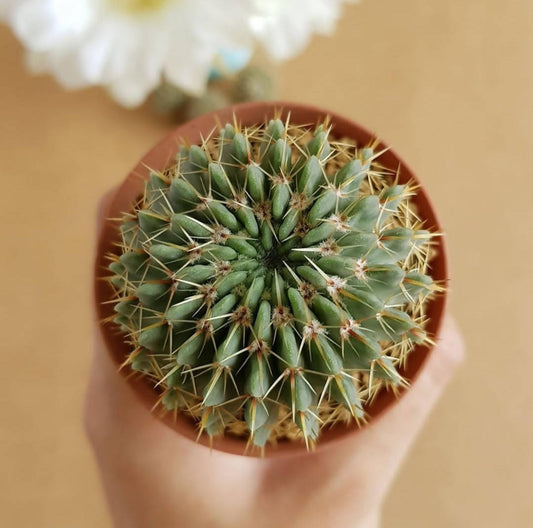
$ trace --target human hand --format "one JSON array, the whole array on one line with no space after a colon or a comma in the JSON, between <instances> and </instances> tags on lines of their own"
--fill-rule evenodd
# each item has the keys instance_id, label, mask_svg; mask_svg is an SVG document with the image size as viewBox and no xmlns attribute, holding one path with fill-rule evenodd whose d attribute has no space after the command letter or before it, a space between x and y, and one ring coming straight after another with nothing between
<instances>
[{"instance_id":1,"label":"human hand","mask_svg":"<svg viewBox=\"0 0 533 528\"><path fill-rule=\"evenodd\" d=\"M397 402L358 433L321 448L317 452L263 459L244 457L210 450L181 436L166 426L141 405L131 389L117 372L97 329L93 363L86 399L85 414L86 430L94 450L114 524L120 528L236 528L345 526L364 528L378 526L381 506L392 481L406 453L464 354L464 345L453 320L447 317L439 341L412 387Z\"/></svg>"}]
</instances>

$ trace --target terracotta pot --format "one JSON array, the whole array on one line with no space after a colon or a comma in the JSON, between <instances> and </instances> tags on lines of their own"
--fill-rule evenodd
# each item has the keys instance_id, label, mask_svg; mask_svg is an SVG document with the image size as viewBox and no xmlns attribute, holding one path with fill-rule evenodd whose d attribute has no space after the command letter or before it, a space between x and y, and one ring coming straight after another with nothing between
<instances>
[{"instance_id":1,"label":"terracotta pot","mask_svg":"<svg viewBox=\"0 0 533 528\"><path fill-rule=\"evenodd\" d=\"M174 129L159 143L145 155L125 180L111 200L105 213L105 218L119 218L122 213L130 210L134 202L143 191L144 183L149 174L149 169L162 170L172 162L182 138L191 144L197 144L216 126L233 120L233 114L244 125L251 125L272 117L276 111L281 110L282 120L290 112L292 123L312 125L330 116L333 137L350 137L360 144L366 144L376 137L352 121L334 113L307 105L277 102L273 103L247 103L234 106L200 117ZM105 221L99 234L95 267L95 304L98 320L102 321L110 318L114 314L112 303L104 303L111 298L112 290L106 281L100 279L108 274L106 255L113 251L114 245L119 239L117 223L113 221ZM130 351L121 334L113 324L99 324L109 354L118 368ZM160 397L147 379L139 376L132 376L130 371L122 369L121 374L148 409L152 409ZM427 308L428 319L427 332L438 339L445 308L446 294L441 294L429 301ZM424 188L420 187L417 196L413 198L419 213L430 230L442 231L433 208ZM202 435L198 441L219 450L236 454L245 454L245 440L229 436L214 439L212 443L206 435ZM197 428L191 418L181 415L174 419L173 413L166 413L160 417L167 425L188 438L197 441ZM436 237L435 255L431 263L432 277L437 281L447 281L447 267L444 237ZM428 347L418 346L410 353L407 367L401 373L409 380L413 382L432 350ZM391 169L401 166L399 182L419 181L408 167L393 150L389 150L380 157L380 163ZM341 425L322 431L319 440L318 449L346 435L356 434L361 429L356 425ZM395 403L396 397L389 391L382 391L371 405L366 408L371 420ZM301 442L280 441L276 447L267 445L266 456L285 454L302 450L306 447ZM387 146L383 143L378 147L379 151Z\"/></svg>"}]
</instances>

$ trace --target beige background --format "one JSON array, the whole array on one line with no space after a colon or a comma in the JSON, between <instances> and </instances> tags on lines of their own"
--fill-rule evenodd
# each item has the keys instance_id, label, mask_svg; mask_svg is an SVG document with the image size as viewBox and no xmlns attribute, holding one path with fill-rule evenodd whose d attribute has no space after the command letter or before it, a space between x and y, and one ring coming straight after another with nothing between
<instances>
[{"instance_id":1,"label":"beige background","mask_svg":"<svg viewBox=\"0 0 533 528\"><path fill-rule=\"evenodd\" d=\"M349 7L334 39L317 38L304 55L282 67L281 98L315 103L346 114L378 132L410 162L430 190L447 231L453 270L453 309L466 335L469 357L426 426L396 482L386 506L384 527L533 527L532 475L533 471L533 355L525 329L531 326L533 240L531 137L533 133L533 3L529 0L365 0L360 6ZM0 30L1 83L0 90L1 340L0 370L1 434L0 525L23 527L105 527L109 524L93 461L83 434L80 413L91 350L90 282L95 208L100 194L121 180L141 154L163 134L170 124L152 117L146 109L132 112L117 108L98 90L66 94L48 78L31 79L24 71L20 46L5 28Z\"/></svg>"}]
</instances>

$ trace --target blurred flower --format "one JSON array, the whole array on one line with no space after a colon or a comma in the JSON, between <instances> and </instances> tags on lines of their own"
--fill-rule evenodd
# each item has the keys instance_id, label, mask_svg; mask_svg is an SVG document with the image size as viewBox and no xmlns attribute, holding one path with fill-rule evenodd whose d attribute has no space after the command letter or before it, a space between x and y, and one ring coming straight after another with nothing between
<instances>
[{"instance_id":1,"label":"blurred flower","mask_svg":"<svg viewBox=\"0 0 533 528\"><path fill-rule=\"evenodd\" d=\"M250 34L242 29L248 22L248 0L231 0L223 2L219 0L21 0L17 2L10 1L6 16L14 31L30 52L29 64L34 71L52 73L65 88L75 89L93 85L107 86L117 101L127 106L137 106L162 81L162 74L169 81L191 94L201 94L204 88L214 60L220 49L237 49L250 47Z\"/></svg>"},{"instance_id":2,"label":"blurred flower","mask_svg":"<svg viewBox=\"0 0 533 528\"><path fill-rule=\"evenodd\" d=\"M301 52L307 45L313 33L327 35L332 33L340 16L343 4L356 2L359 0L253 0L257 11L250 20L250 26L254 35L273 58L280 60L287 60Z\"/></svg>"},{"instance_id":3,"label":"blurred flower","mask_svg":"<svg viewBox=\"0 0 533 528\"><path fill-rule=\"evenodd\" d=\"M331 31L340 13L341 4L351 0L0 0L0 17L7 22L28 50L28 66L34 72L52 74L65 88L74 89L97 85L106 87L117 101L126 106L137 106L163 81L174 85L190 95L202 95L210 76L239 70L247 64L256 41L260 42L272 57L283 60L295 55L304 48L313 32L326 33Z\"/></svg>"}]
</instances>

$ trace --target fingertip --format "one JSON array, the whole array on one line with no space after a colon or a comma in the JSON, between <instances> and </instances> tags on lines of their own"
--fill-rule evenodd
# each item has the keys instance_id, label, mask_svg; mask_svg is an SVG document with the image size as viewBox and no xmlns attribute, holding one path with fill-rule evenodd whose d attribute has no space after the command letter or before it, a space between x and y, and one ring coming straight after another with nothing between
<instances>
[{"instance_id":1,"label":"fingertip","mask_svg":"<svg viewBox=\"0 0 533 528\"><path fill-rule=\"evenodd\" d=\"M463 363L466 357L465 344L462 334L454 317L446 313L442 330L437 340L433 354L439 359L440 369L452 372Z\"/></svg>"},{"instance_id":2,"label":"fingertip","mask_svg":"<svg viewBox=\"0 0 533 528\"><path fill-rule=\"evenodd\" d=\"M462 335L455 320L451 315L447 314L443 322L443 326L435 345L434 349L430 352L429 357L420 374L414 381L408 392L398 403L396 411L404 415L405 420L423 421L440 397L459 366L463 363L465 356L465 346Z\"/></svg>"}]
</instances>

